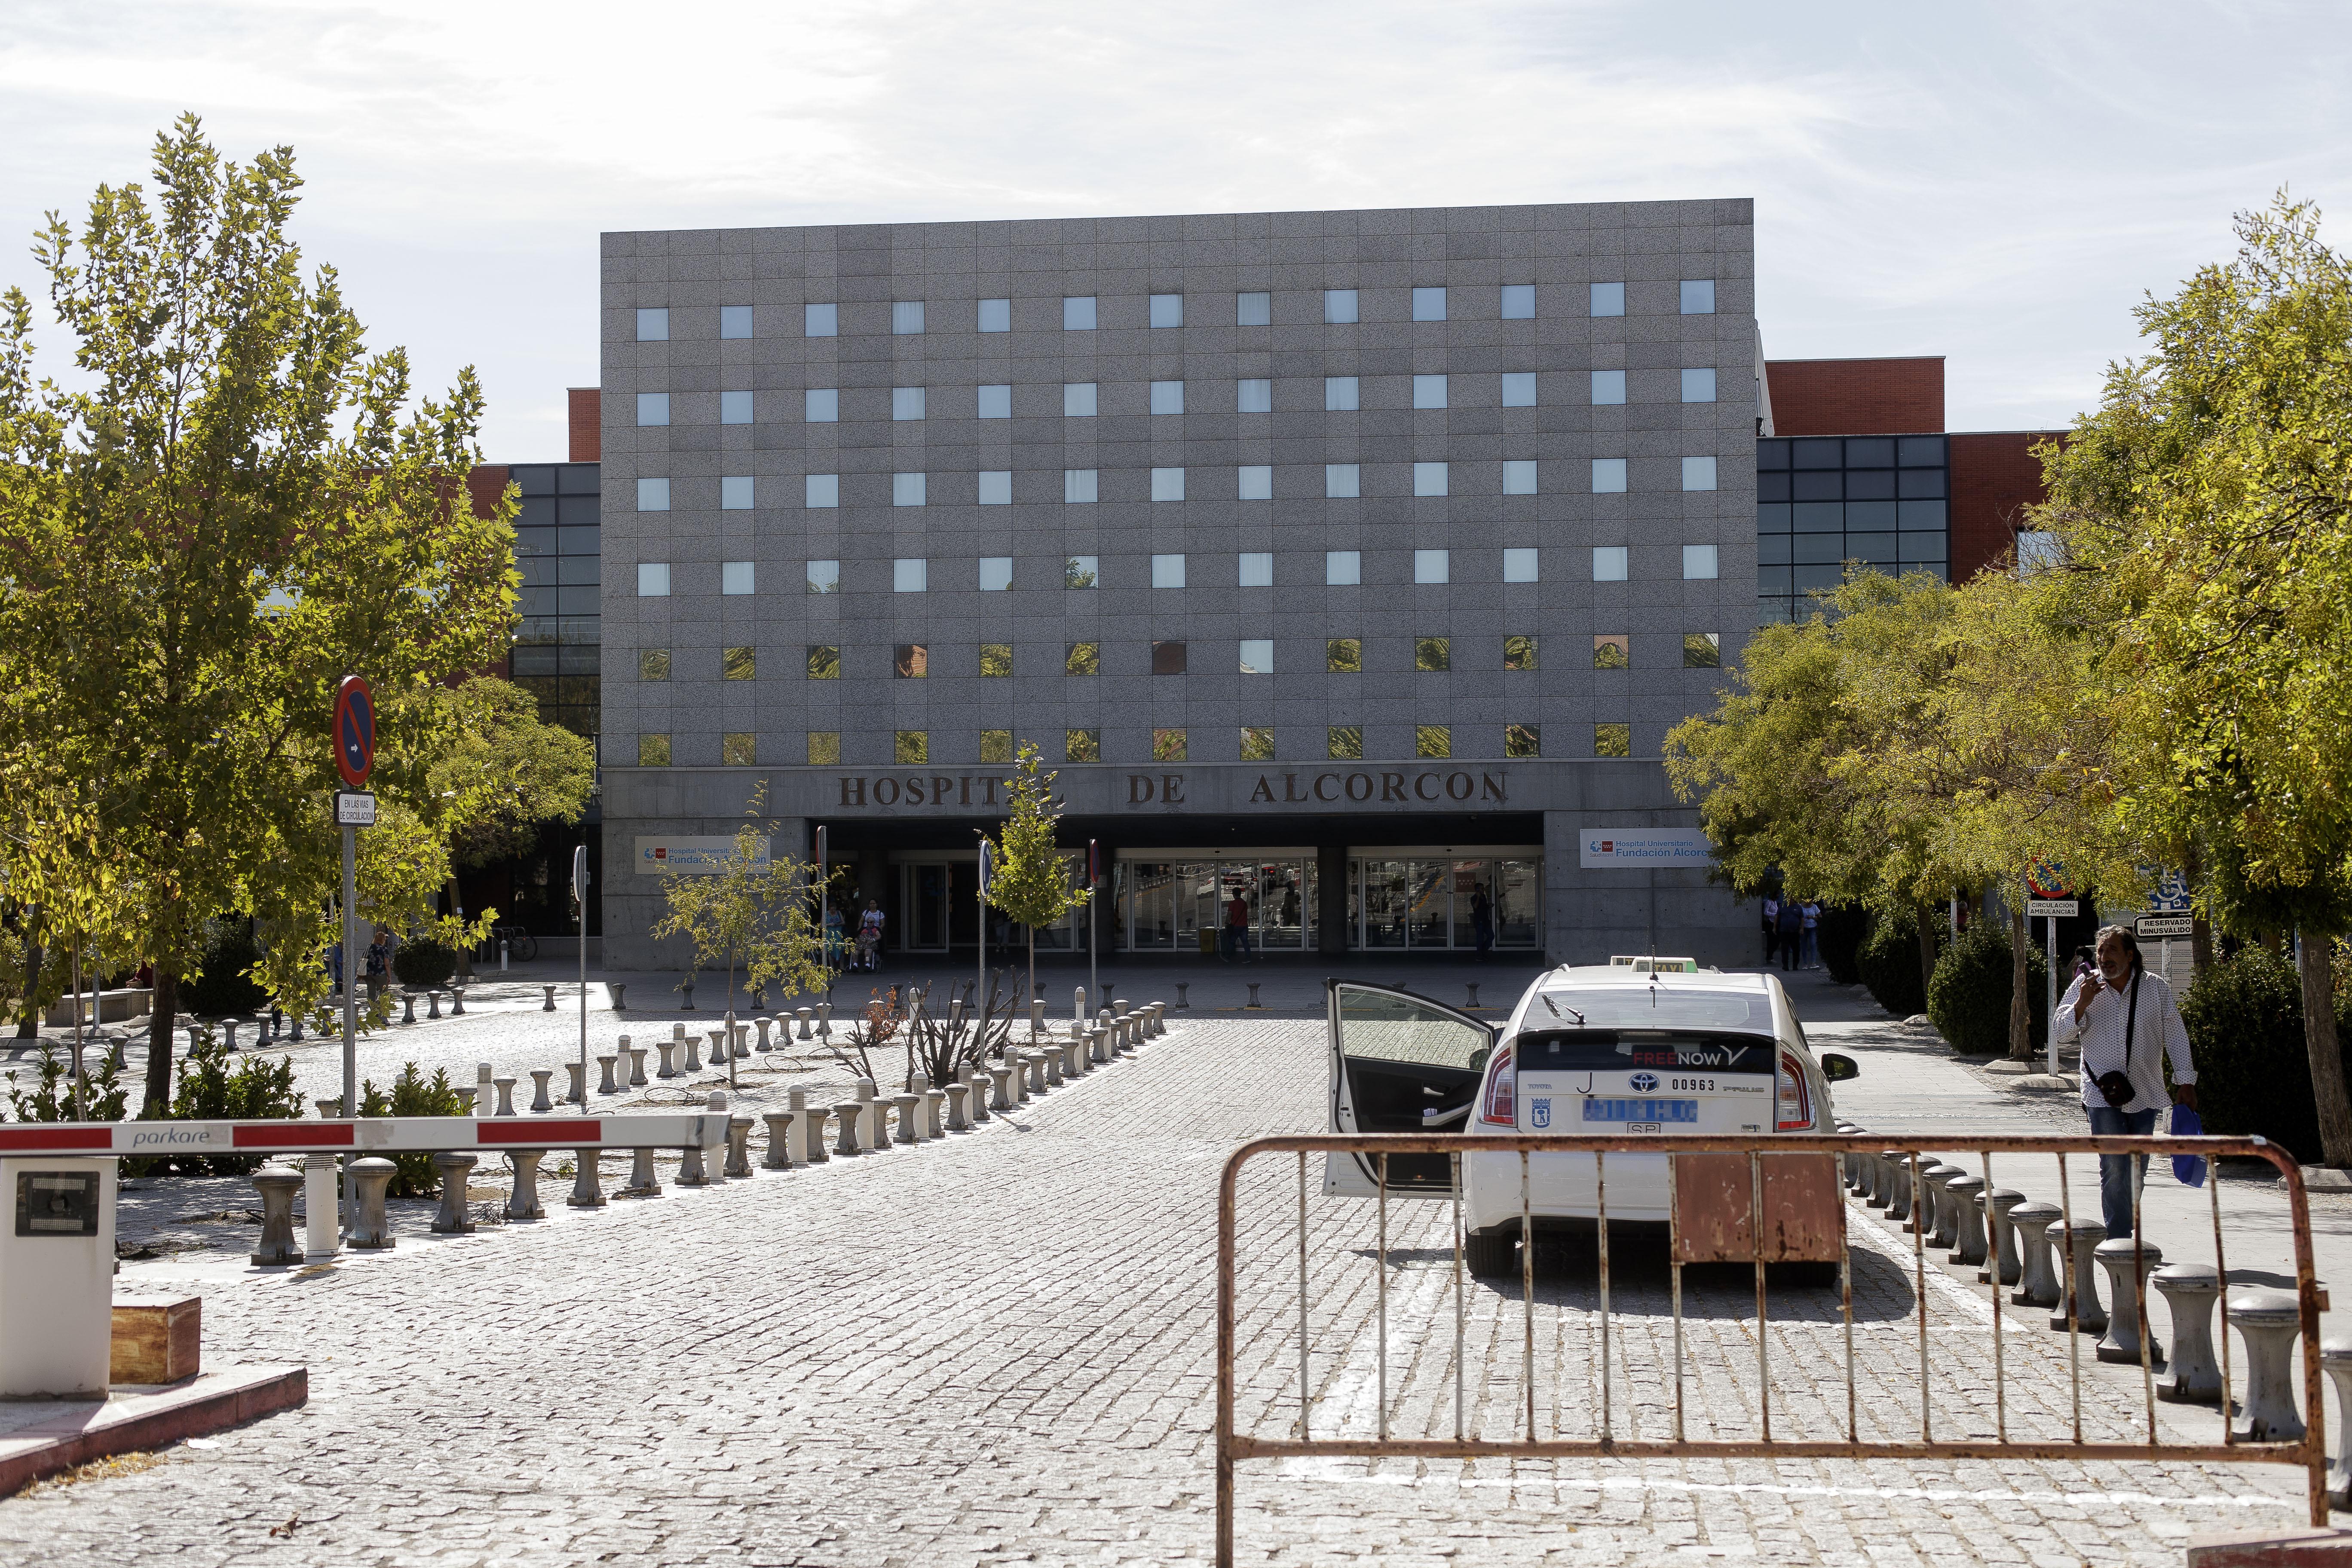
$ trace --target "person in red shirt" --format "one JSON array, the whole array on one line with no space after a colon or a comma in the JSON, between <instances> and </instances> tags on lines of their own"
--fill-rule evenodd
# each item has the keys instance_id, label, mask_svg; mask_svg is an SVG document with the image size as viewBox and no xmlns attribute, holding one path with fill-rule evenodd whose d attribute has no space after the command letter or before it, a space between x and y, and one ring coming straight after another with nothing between
<instances>
[{"instance_id":1,"label":"person in red shirt","mask_svg":"<svg viewBox=\"0 0 2352 1568\"><path fill-rule=\"evenodd\" d=\"M1234 952L1238 952L1244 963L1252 962L1249 923L1251 911L1242 893L1236 890L1225 908L1224 922L1227 953L1226 962L1230 963Z\"/></svg>"}]
</instances>

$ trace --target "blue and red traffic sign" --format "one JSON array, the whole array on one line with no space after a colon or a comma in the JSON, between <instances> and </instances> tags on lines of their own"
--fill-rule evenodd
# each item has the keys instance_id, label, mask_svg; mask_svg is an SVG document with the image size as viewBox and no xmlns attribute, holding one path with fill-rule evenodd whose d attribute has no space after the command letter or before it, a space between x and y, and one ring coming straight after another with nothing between
<instances>
[{"instance_id":1,"label":"blue and red traffic sign","mask_svg":"<svg viewBox=\"0 0 2352 1568\"><path fill-rule=\"evenodd\" d=\"M347 786L353 791L363 789L373 766L376 735L372 690L364 679L355 675L345 677L339 684L335 699L332 735L338 772Z\"/></svg>"}]
</instances>

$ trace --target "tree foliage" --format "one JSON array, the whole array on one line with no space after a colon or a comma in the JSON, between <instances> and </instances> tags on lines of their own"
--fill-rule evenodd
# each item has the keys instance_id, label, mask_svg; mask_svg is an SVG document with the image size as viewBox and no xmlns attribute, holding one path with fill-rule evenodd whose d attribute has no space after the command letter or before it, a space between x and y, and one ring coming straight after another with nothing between
<instances>
[{"instance_id":1,"label":"tree foliage","mask_svg":"<svg viewBox=\"0 0 2352 1568\"><path fill-rule=\"evenodd\" d=\"M1038 927L1050 925L1089 902L1091 889L1073 884L1066 859L1055 838L1061 808L1052 794L1058 774L1044 772L1041 751L1033 743L1024 742L1016 756L1016 774L1007 781L1008 816L992 846L995 863L988 893L989 903L1027 929L1029 995L1035 996L1034 933Z\"/></svg>"},{"instance_id":2,"label":"tree foliage","mask_svg":"<svg viewBox=\"0 0 2352 1568\"><path fill-rule=\"evenodd\" d=\"M747 807L745 822L710 874L694 873L673 867L664 874L665 913L650 928L654 937L683 936L689 942L693 966L726 969L730 1014L738 968L754 990L774 984L783 998L827 991L830 976L823 962L822 929L813 891L815 868L795 857L772 853L779 824L758 820L764 806L764 784Z\"/></svg>"}]
</instances>

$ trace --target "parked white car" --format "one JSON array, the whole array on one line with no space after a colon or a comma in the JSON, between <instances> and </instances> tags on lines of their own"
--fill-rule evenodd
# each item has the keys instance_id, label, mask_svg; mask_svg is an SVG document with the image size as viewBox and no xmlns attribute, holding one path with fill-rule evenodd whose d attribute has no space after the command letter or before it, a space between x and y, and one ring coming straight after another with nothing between
<instances>
[{"instance_id":1,"label":"parked white car","mask_svg":"<svg viewBox=\"0 0 2352 1568\"><path fill-rule=\"evenodd\" d=\"M1349 980L1327 981L1330 1056L1330 1129L1336 1132L1822 1133L1833 1128L1830 1083L1856 1076L1853 1059L1831 1053L1817 1061L1776 975L1671 968L1647 965L1565 966L1541 974L1499 1026L1398 987ZM1462 1159L1465 1262L1475 1275L1513 1272L1523 1215L1520 1154L1477 1151ZM1538 1251L1591 1236L1599 1212L1594 1158L1587 1153L1538 1153L1527 1157L1527 1206ZM1607 1207L1612 1227L1663 1229L1669 1216L1665 1156L1627 1152L1606 1160ZM1451 1155L1390 1155L1386 1178L1391 1197L1447 1198L1452 1194ZM1326 1160L1325 1193L1372 1196L1379 1180L1371 1155L1334 1155Z\"/></svg>"}]
</instances>

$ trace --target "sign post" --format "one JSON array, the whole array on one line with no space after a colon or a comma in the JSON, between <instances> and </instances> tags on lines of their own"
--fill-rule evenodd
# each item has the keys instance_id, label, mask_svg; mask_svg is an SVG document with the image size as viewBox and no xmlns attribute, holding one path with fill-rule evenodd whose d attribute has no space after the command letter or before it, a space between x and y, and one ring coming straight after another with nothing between
<instances>
[{"instance_id":1,"label":"sign post","mask_svg":"<svg viewBox=\"0 0 2352 1568\"><path fill-rule=\"evenodd\" d=\"M830 903L829 880L827 871L827 828L821 824L814 829L815 904L814 916L822 962L825 972L828 1000L832 987L834 953L831 949L827 920ZM845 920L845 941L847 934Z\"/></svg>"},{"instance_id":2,"label":"sign post","mask_svg":"<svg viewBox=\"0 0 2352 1568\"><path fill-rule=\"evenodd\" d=\"M2058 994L2055 943L2055 929L2058 919L2076 917L2080 905L2060 863L2037 858L2030 864L2027 873L2028 919L2045 918L2045 966L2048 994L2046 1015L2054 1025ZM2054 1078L2059 1073L2055 1028L2046 1037L2046 1071Z\"/></svg>"},{"instance_id":3,"label":"sign post","mask_svg":"<svg viewBox=\"0 0 2352 1568\"><path fill-rule=\"evenodd\" d=\"M1087 994L1090 1005L1098 1005L1099 992L1097 952L1099 919L1097 904L1099 894L1101 877L1098 840L1089 839L1087 862L1089 896L1087 905L1087 941L1089 961L1089 985Z\"/></svg>"},{"instance_id":4,"label":"sign post","mask_svg":"<svg viewBox=\"0 0 2352 1568\"><path fill-rule=\"evenodd\" d=\"M572 872L572 888L577 909L580 948L579 967L580 1000L580 1057L581 1110L583 1116L590 1113L588 1019L586 940L586 901L589 885L585 840L575 847Z\"/></svg>"},{"instance_id":5,"label":"sign post","mask_svg":"<svg viewBox=\"0 0 2352 1568\"><path fill-rule=\"evenodd\" d=\"M372 689L364 678L352 674L339 683L334 700L331 736L337 771L347 789L335 796L336 822L341 827L342 1094L340 1109L344 1119L356 1120L359 1112L356 1059L356 998L358 973L364 961L356 935L356 847L358 828L375 824L375 799L363 790L372 771L376 738ZM357 1229L357 1193L348 1171L353 1155L344 1157L343 1204L346 1235Z\"/></svg>"},{"instance_id":6,"label":"sign post","mask_svg":"<svg viewBox=\"0 0 2352 1568\"><path fill-rule=\"evenodd\" d=\"M974 997L979 1009L983 1040L988 1000L986 985L987 965L987 910L992 868L992 845L984 833L975 829L979 836L977 896L979 967Z\"/></svg>"}]
</instances>

